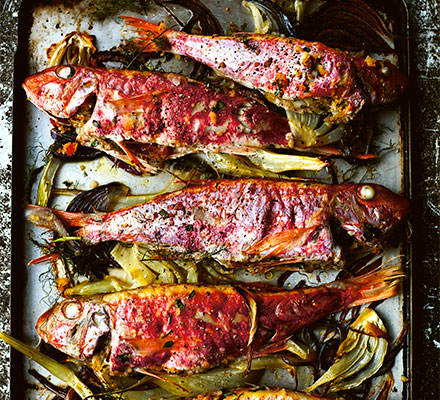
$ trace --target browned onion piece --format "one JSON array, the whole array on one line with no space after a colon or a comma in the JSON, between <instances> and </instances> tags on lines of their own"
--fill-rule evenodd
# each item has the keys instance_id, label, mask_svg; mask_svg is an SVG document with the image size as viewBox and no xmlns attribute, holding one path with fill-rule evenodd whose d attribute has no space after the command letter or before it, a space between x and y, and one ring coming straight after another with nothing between
<instances>
[{"instance_id":1,"label":"browned onion piece","mask_svg":"<svg viewBox=\"0 0 440 400\"><path fill-rule=\"evenodd\" d=\"M113 182L108 184L100 186L77 195L69 204L66 210L72 212L76 212L93 213L97 211L107 212L111 210L110 206L115 197L117 197L123 194L128 194L129 188L123 184L118 182Z\"/></svg>"},{"instance_id":2,"label":"browned onion piece","mask_svg":"<svg viewBox=\"0 0 440 400\"><path fill-rule=\"evenodd\" d=\"M310 40L314 40L319 41L331 47L354 51L358 51L365 50L369 52L386 53L394 52L392 36L384 21L380 15L364 1L358 0L335 0L330 2L327 2L308 17L304 25L303 36Z\"/></svg>"}]
</instances>

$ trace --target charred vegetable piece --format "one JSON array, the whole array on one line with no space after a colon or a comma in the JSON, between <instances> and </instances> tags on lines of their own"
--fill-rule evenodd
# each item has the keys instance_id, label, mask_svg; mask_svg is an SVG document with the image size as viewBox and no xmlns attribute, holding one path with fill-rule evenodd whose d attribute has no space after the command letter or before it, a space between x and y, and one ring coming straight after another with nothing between
<instances>
[{"instance_id":1,"label":"charred vegetable piece","mask_svg":"<svg viewBox=\"0 0 440 400\"><path fill-rule=\"evenodd\" d=\"M47 206L51 195L54 179L57 172L61 165L61 161L58 159L51 156L48 160L42 172L39 183L37 195L36 204L42 206Z\"/></svg>"},{"instance_id":2,"label":"charred vegetable piece","mask_svg":"<svg viewBox=\"0 0 440 400\"><path fill-rule=\"evenodd\" d=\"M337 358L335 362L326 373L319 378L313 385L309 387L306 391L311 391L324 384L329 383L329 392L336 392L342 390L347 390L358 386L364 381L374 375L380 368L384 360L388 346L388 339L386 329L381 320L375 311L369 308L365 308L357 319L351 324L347 337L341 344L336 354Z\"/></svg>"},{"instance_id":3,"label":"charred vegetable piece","mask_svg":"<svg viewBox=\"0 0 440 400\"><path fill-rule=\"evenodd\" d=\"M94 64L93 60L93 56L96 51L96 48L94 44L94 37L84 32L72 32L65 37L61 42L51 45L47 51L48 63L48 67L51 67L63 64L67 64L83 66L90 66ZM70 74L70 69L68 67L60 70L61 75L65 74L66 80Z\"/></svg>"},{"instance_id":4,"label":"charred vegetable piece","mask_svg":"<svg viewBox=\"0 0 440 400\"><path fill-rule=\"evenodd\" d=\"M367 2L360 0L334 0L325 3L305 19L304 23L301 27L301 33L305 36L321 42L332 47L353 51L366 51L372 53L390 53L394 52L394 43L393 36L384 20L381 16L377 9L372 8Z\"/></svg>"},{"instance_id":5,"label":"charred vegetable piece","mask_svg":"<svg viewBox=\"0 0 440 400\"><path fill-rule=\"evenodd\" d=\"M289 17L277 3L269 0L251 0L249 1L243 1L243 3L250 11L254 20L254 32L259 34L274 33L279 33L289 37L295 36L296 31ZM268 19L264 20L264 15L267 15Z\"/></svg>"},{"instance_id":6,"label":"charred vegetable piece","mask_svg":"<svg viewBox=\"0 0 440 400\"><path fill-rule=\"evenodd\" d=\"M200 395L195 400L233 400L237 399L250 400L325 400L330 398L326 396L322 396L282 389L272 389L264 387L260 387L255 389L250 388L246 389L237 389L226 391L221 391ZM337 400L342 400L342 398L335 398L331 398Z\"/></svg>"}]
</instances>

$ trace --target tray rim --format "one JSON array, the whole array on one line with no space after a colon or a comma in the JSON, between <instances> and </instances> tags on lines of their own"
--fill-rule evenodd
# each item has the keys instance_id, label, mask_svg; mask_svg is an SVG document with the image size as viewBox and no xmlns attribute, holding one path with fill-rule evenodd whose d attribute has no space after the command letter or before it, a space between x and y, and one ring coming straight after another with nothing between
<instances>
[{"instance_id":1,"label":"tray rim","mask_svg":"<svg viewBox=\"0 0 440 400\"><path fill-rule=\"evenodd\" d=\"M30 0L19 0L17 49L14 56L14 75L12 95L13 96L12 149L11 232L11 238L20 238L11 242L11 293L10 298L11 334L18 339L23 339L23 320L20 313L23 308L23 298L20 294L26 281L26 265L23 258L24 238L23 227L24 223L22 202L25 196L25 185L15 183L25 181L23 142L24 122L22 115L19 111L19 106L27 100L21 85L26 77L23 61L27 56L29 43L26 38L28 37L32 21L30 10L40 3L52 3L57 1L49 0L39 0L35 3ZM403 241L403 252L408 261L406 267L406 278L402 286L402 313L408 325L408 330L403 351L403 364L405 376L409 378L408 385L403 385L403 399L414 399L415 390L411 372L413 367L413 308L412 261L412 245L410 241ZM396 11L394 23L397 34L395 38L396 50L399 61L399 66L411 82L410 25L409 10L406 0L390 0L386 6ZM411 102L407 93L399 102L400 106L400 116L401 134L403 146L402 168L403 174L403 195L412 201L412 174L411 170L412 162L411 152L412 148L411 127L412 123L411 112ZM9 392L10 398L23 398L25 386L20 382L24 382L23 363L24 356L10 348L10 369ZM33 7L25 7L29 2ZM75 0L67 2L74 4Z\"/></svg>"}]
</instances>

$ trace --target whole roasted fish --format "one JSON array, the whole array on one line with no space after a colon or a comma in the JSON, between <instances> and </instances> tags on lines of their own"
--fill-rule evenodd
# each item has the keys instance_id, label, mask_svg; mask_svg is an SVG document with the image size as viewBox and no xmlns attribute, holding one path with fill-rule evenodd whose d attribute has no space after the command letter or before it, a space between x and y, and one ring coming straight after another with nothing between
<instances>
[{"instance_id":1,"label":"whole roasted fish","mask_svg":"<svg viewBox=\"0 0 440 400\"><path fill-rule=\"evenodd\" d=\"M42 339L56 348L74 358L86 359L92 356L98 348L102 349L113 373L127 374L133 371L165 371L171 373L198 373L249 354L251 344L255 355L276 352L284 349L283 344L294 332L329 314L351 307L392 296L397 293L401 272L398 266L388 265L359 276L315 287L290 290L249 286L223 286L186 284L168 285L153 285L117 293L67 299L55 305L39 318L36 329Z\"/></svg>"},{"instance_id":2,"label":"whole roasted fish","mask_svg":"<svg viewBox=\"0 0 440 400\"><path fill-rule=\"evenodd\" d=\"M327 115L326 121L336 123L345 122L352 118L366 103L375 106L394 101L402 92L406 84L406 80L402 73L392 64L386 61L378 61L370 57L359 57L351 56L344 52L332 49L318 42L310 42L293 38L278 37L265 34L243 33L228 37L192 35L184 32L167 29L162 23L158 26L135 17L124 17L127 23L137 29L139 37L138 43L143 52L165 51L190 57L216 70L222 75L250 88L262 91L269 100L289 110L299 112L311 112Z\"/></svg>"},{"instance_id":3,"label":"whole roasted fish","mask_svg":"<svg viewBox=\"0 0 440 400\"><path fill-rule=\"evenodd\" d=\"M71 66L51 67L27 78L23 85L29 99L36 106L50 115L76 127L77 141L83 145L99 149L138 167L143 170L154 171L151 162L180 157L186 154L201 152L219 152L237 154L252 154L256 148L269 147L290 148L295 146L295 139L286 118L270 110L260 102L244 96L233 90L217 90L180 75L122 70L112 70Z\"/></svg>"},{"instance_id":4,"label":"whole roasted fish","mask_svg":"<svg viewBox=\"0 0 440 400\"><path fill-rule=\"evenodd\" d=\"M80 228L74 233L90 245L106 241L118 241L141 244L163 252L171 259L212 257L220 262L245 263L260 267L281 264L303 262L316 262L336 266L343 261L340 247L333 240L331 228L332 223L350 236L357 245L376 246L405 219L409 205L407 200L376 184L349 184L333 185L302 183L282 180L257 179L240 179L236 180L207 181L204 185L186 188L176 192L158 196L151 201L143 204L109 213L84 214L38 208L32 209L31 221L36 224L52 228L53 212L67 225Z\"/></svg>"}]
</instances>

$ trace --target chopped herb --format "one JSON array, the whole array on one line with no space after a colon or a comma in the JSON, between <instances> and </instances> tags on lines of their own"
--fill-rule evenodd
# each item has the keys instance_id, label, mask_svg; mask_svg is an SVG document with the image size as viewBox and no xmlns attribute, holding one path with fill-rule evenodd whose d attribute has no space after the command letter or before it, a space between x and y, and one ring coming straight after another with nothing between
<instances>
[{"instance_id":1,"label":"chopped herb","mask_svg":"<svg viewBox=\"0 0 440 400\"><path fill-rule=\"evenodd\" d=\"M172 314L170 313L168 313L168 325L170 325L172 321Z\"/></svg>"},{"instance_id":2,"label":"chopped herb","mask_svg":"<svg viewBox=\"0 0 440 400\"><path fill-rule=\"evenodd\" d=\"M99 121L93 120L93 122L92 122L94 126L100 129L102 128L101 123Z\"/></svg>"},{"instance_id":3,"label":"chopped herb","mask_svg":"<svg viewBox=\"0 0 440 400\"><path fill-rule=\"evenodd\" d=\"M194 229L193 225L185 225L185 230L189 232L190 232L194 231Z\"/></svg>"},{"instance_id":4,"label":"chopped herb","mask_svg":"<svg viewBox=\"0 0 440 400\"><path fill-rule=\"evenodd\" d=\"M163 347L165 348L169 348L173 346L174 342L173 341L169 341L165 343Z\"/></svg>"},{"instance_id":5,"label":"chopped herb","mask_svg":"<svg viewBox=\"0 0 440 400\"><path fill-rule=\"evenodd\" d=\"M169 218L169 214L163 209L162 208L159 212L159 215L163 217L164 218Z\"/></svg>"},{"instance_id":6,"label":"chopped herb","mask_svg":"<svg viewBox=\"0 0 440 400\"><path fill-rule=\"evenodd\" d=\"M211 111L215 113L219 111L225 107L225 105L222 101L218 101L214 106L210 108Z\"/></svg>"},{"instance_id":7,"label":"chopped herb","mask_svg":"<svg viewBox=\"0 0 440 400\"><path fill-rule=\"evenodd\" d=\"M130 360L130 358L128 354L120 354L116 356L120 362L125 363L129 362Z\"/></svg>"},{"instance_id":8,"label":"chopped herb","mask_svg":"<svg viewBox=\"0 0 440 400\"><path fill-rule=\"evenodd\" d=\"M189 300L190 299L193 297L194 297L195 294L195 290L192 290L188 296Z\"/></svg>"},{"instance_id":9,"label":"chopped herb","mask_svg":"<svg viewBox=\"0 0 440 400\"><path fill-rule=\"evenodd\" d=\"M306 47L305 47L302 49L306 52L310 52L312 50L310 48Z\"/></svg>"},{"instance_id":10,"label":"chopped herb","mask_svg":"<svg viewBox=\"0 0 440 400\"><path fill-rule=\"evenodd\" d=\"M165 338L166 337L171 333L172 333L173 330L172 329L166 333L163 333L161 336L161 338Z\"/></svg>"},{"instance_id":11,"label":"chopped herb","mask_svg":"<svg viewBox=\"0 0 440 400\"><path fill-rule=\"evenodd\" d=\"M180 299L176 299L175 304L176 304L176 308L177 306L180 310L184 308L184 305Z\"/></svg>"}]
</instances>

